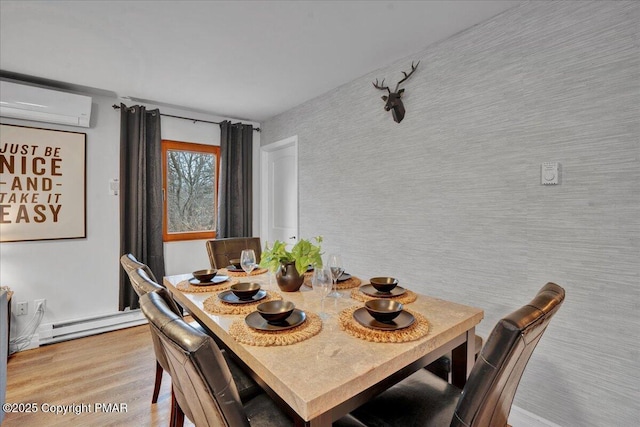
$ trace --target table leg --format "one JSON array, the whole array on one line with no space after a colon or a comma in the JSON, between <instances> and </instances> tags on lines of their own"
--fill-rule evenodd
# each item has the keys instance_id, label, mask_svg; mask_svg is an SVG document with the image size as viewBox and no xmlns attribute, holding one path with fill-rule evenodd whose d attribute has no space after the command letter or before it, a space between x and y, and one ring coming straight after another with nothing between
<instances>
[{"instance_id":1,"label":"table leg","mask_svg":"<svg viewBox=\"0 0 640 427\"><path fill-rule=\"evenodd\" d=\"M452 384L461 389L463 388L475 362L475 328L472 328L466 332L466 341L462 344L452 350Z\"/></svg>"},{"instance_id":2,"label":"table leg","mask_svg":"<svg viewBox=\"0 0 640 427\"><path fill-rule=\"evenodd\" d=\"M332 424L332 420L330 414L325 413L309 421L305 422L299 419L296 420L295 425L296 427L300 426L311 427L330 427Z\"/></svg>"}]
</instances>

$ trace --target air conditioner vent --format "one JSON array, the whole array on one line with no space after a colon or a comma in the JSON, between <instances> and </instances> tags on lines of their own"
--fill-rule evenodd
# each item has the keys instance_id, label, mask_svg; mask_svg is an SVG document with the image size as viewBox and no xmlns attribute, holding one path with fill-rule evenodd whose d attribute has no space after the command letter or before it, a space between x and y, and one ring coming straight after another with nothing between
<instances>
[{"instance_id":1,"label":"air conditioner vent","mask_svg":"<svg viewBox=\"0 0 640 427\"><path fill-rule=\"evenodd\" d=\"M90 127L90 120L92 97L19 84L6 81L0 81L0 116L19 119L84 127Z\"/></svg>"}]
</instances>

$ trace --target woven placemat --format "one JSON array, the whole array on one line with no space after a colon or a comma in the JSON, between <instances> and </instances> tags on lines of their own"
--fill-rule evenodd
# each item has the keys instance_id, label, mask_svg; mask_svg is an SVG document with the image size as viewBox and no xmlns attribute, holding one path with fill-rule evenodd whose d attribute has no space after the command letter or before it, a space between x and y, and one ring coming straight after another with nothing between
<instances>
[{"instance_id":1,"label":"woven placemat","mask_svg":"<svg viewBox=\"0 0 640 427\"><path fill-rule=\"evenodd\" d=\"M247 277L247 273L243 271L240 272L236 271L230 271L225 269L226 273L225 274L230 276L231 277ZM251 271L249 275L252 276L260 275L265 273L269 270L266 268L261 268L263 269L258 269Z\"/></svg>"},{"instance_id":2,"label":"woven placemat","mask_svg":"<svg viewBox=\"0 0 640 427\"><path fill-rule=\"evenodd\" d=\"M354 288L358 288L361 284L361 280L355 276L351 276L350 278L344 281L339 281L336 286L338 290L342 290ZM304 274L304 281L303 283L305 286L312 287L312 281L313 272L308 272Z\"/></svg>"},{"instance_id":3,"label":"woven placemat","mask_svg":"<svg viewBox=\"0 0 640 427\"><path fill-rule=\"evenodd\" d=\"M218 284L207 286L193 285L186 280L179 282L176 286L177 289L183 292L190 293L201 293L221 291L229 289L230 286L236 283L238 283L238 279L229 279L224 282Z\"/></svg>"},{"instance_id":4,"label":"woven placemat","mask_svg":"<svg viewBox=\"0 0 640 427\"><path fill-rule=\"evenodd\" d=\"M300 325L294 328L281 331L262 331L256 330L248 326L244 319L234 321L229 328L229 334L237 341L244 344L256 346L282 346L294 344L310 338L318 334L322 328L322 321L316 313L306 312L306 320Z\"/></svg>"},{"instance_id":5,"label":"woven placemat","mask_svg":"<svg viewBox=\"0 0 640 427\"><path fill-rule=\"evenodd\" d=\"M417 295L415 292L408 290L404 294L394 297L386 297L383 299L391 299L400 303L404 304L408 304L413 302L417 300ZM359 288L351 290L351 298L364 302L378 298L362 293Z\"/></svg>"},{"instance_id":6,"label":"woven placemat","mask_svg":"<svg viewBox=\"0 0 640 427\"><path fill-rule=\"evenodd\" d=\"M232 314L230 315L248 314L256 310L257 305L264 302L275 300L281 300L282 296L278 292L268 291L266 297L258 301L242 304L234 304L226 303L218 298L218 294L209 297L203 302L204 310L211 314Z\"/></svg>"},{"instance_id":7,"label":"woven placemat","mask_svg":"<svg viewBox=\"0 0 640 427\"><path fill-rule=\"evenodd\" d=\"M353 336L367 341L383 343L398 343L412 341L419 339L427 335L429 331L429 323L423 315L409 310L405 310L410 313L415 317L415 321L411 326L399 330L391 331L378 330L365 327L359 323L354 319L353 314L360 306L354 306L341 311L338 318L341 329Z\"/></svg>"}]
</instances>

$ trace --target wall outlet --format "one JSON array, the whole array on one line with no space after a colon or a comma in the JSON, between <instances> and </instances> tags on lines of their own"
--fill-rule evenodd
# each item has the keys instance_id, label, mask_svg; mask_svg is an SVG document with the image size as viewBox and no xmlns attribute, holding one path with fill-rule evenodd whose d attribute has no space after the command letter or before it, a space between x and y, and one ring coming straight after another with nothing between
<instances>
[{"instance_id":1,"label":"wall outlet","mask_svg":"<svg viewBox=\"0 0 640 427\"><path fill-rule=\"evenodd\" d=\"M41 303L42 306L42 310L45 311L46 311L46 299L39 299L34 301L34 308L36 311Z\"/></svg>"},{"instance_id":2,"label":"wall outlet","mask_svg":"<svg viewBox=\"0 0 640 427\"><path fill-rule=\"evenodd\" d=\"M16 305L16 316L25 315L28 313L28 303L26 302L17 302Z\"/></svg>"}]
</instances>

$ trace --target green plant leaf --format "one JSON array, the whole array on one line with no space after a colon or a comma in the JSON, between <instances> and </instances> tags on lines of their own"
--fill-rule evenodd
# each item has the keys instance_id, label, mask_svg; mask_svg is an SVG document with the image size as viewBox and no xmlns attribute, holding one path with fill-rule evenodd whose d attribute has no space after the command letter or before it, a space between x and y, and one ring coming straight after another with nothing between
<instances>
[{"instance_id":1,"label":"green plant leaf","mask_svg":"<svg viewBox=\"0 0 640 427\"><path fill-rule=\"evenodd\" d=\"M291 251L286 251L286 245L283 241L276 240L271 248L266 244L261 258L260 267L267 268L272 271L276 271L280 265L295 261L296 269L300 275L305 273L309 265L320 267L322 266L321 249L322 236L318 236L313 239L319 244L315 245L309 239L300 239L294 246Z\"/></svg>"}]
</instances>

